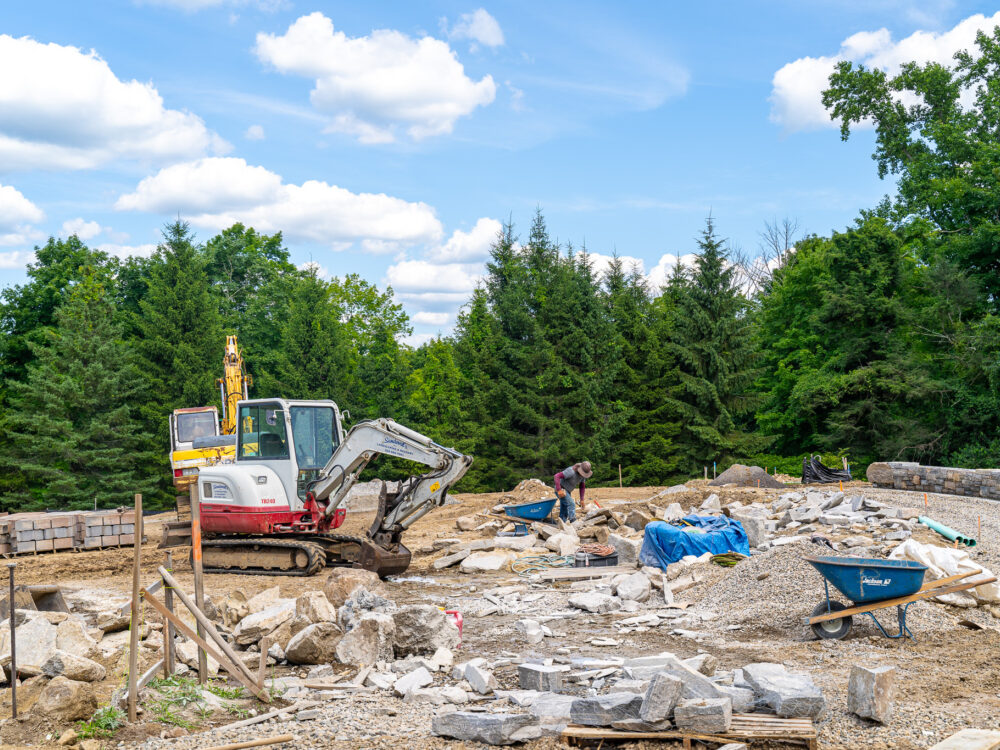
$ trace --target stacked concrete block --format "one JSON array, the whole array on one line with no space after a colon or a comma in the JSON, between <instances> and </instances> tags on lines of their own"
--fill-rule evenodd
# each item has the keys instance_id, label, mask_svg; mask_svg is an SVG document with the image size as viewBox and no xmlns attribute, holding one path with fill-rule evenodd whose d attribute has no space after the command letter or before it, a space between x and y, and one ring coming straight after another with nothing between
<instances>
[{"instance_id":1,"label":"stacked concrete block","mask_svg":"<svg viewBox=\"0 0 1000 750\"><path fill-rule=\"evenodd\" d=\"M41 513L21 513L0 517L0 554L7 555L27 554L76 549L89 549L134 545L135 512L98 511L93 512Z\"/></svg>"}]
</instances>

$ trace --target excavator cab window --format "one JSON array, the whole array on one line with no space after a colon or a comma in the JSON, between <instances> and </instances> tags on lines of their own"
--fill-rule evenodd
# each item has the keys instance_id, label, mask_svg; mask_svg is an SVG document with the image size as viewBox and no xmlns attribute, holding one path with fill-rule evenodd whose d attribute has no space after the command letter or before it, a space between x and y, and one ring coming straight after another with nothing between
<instances>
[{"instance_id":1,"label":"excavator cab window","mask_svg":"<svg viewBox=\"0 0 1000 750\"><path fill-rule=\"evenodd\" d=\"M291 406L291 418L293 438L297 463L300 470L309 469L320 469L324 467L336 448L338 440L333 409L328 407L306 406Z\"/></svg>"},{"instance_id":2,"label":"excavator cab window","mask_svg":"<svg viewBox=\"0 0 1000 750\"><path fill-rule=\"evenodd\" d=\"M289 455L283 415L282 410L266 404L253 404L240 407L239 458L258 458L287 459Z\"/></svg>"},{"instance_id":3,"label":"excavator cab window","mask_svg":"<svg viewBox=\"0 0 1000 750\"><path fill-rule=\"evenodd\" d=\"M191 443L196 438L214 436L218 434L218 428L214 411L182 413L176 416L177 442L182 444Z\"/></svg>"}]
</instances>

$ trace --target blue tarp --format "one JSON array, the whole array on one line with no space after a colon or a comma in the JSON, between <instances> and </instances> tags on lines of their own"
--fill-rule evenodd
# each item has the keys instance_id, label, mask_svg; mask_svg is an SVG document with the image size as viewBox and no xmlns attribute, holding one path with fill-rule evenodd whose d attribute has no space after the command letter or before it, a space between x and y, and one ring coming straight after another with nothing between
<instances>
[{"instance_id":1,"label":"blue tarp","mask_svg":"<svg viewBox=\"0 0 1000 750\"><path fill-rule=\"evenodd\" d=\"M644 539L640 552L640 562L645 566L655 566L665 569L669 563L677 562L686 555L700 556L706 552L717 554L736 552L746 555L750 555L748 538L740 522L721 516L704 517L692 515L681 519L689 525L672 525L662 521L655 521L646 525ZM684 527L698 529L685 532Z\"/></svg>"}]
</instances>

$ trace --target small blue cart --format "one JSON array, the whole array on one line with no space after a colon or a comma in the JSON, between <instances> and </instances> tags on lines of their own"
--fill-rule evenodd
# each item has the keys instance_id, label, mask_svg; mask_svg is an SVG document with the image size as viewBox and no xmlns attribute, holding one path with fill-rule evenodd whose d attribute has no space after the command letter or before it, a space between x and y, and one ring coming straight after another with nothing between
<instances>
[{"instance_id":1,"label":"small blue cart","mask_svg":"<svg viewBox=\"0 0 1000 750\"><path fill-rule=\"evenodd\" d=\"M996 581L995 576L984 580L963 581L983 571L973 571L923 583L927 566L914 561L848 557L823 556L805 558L824 578L825 600L817 605L808 621L814 633L821 639L841 639L847 636L852 626L854 614L868 614L885 637L898 638L906 636L916 640L906 624L906 611L913 602L965 590ZM899 633L889 634L876 617L874 611L894 606L897 608ZM830 583L855 605L850 607L830 598L829 587Z\"/></svg>"}]
</instances>

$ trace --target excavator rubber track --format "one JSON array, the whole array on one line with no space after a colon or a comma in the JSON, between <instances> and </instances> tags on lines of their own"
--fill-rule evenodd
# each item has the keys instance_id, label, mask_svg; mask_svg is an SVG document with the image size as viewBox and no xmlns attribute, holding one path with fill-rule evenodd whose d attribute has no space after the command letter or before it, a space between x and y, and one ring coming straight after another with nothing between
<instances>
[{"instance_id":1,"label":"excavator rubber track","mask_svg":"<svg viewBox=\"0 0 1000 750\"><path fill-rule=\"evenodd\" d=\"M316 541L284 538L254 537L255 538L207 539L202 542L203 570L207 573L223 573L243 575L313 576L325 567L327 555L324 545Z\"/></svg>"}]
</instances>

